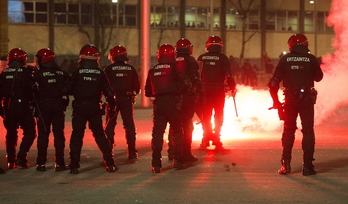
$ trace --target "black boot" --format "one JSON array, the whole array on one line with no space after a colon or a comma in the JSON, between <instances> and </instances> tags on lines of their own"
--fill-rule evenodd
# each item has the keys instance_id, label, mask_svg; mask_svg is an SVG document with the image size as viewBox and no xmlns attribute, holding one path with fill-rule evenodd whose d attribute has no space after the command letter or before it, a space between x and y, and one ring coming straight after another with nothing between
<instances>
[{"instance_id":1,"label":"black boot","mask_svg":"<svg viewBox=\"0 0 348 204\"><path fill-rule=\"evenodd\" d=\"M111 172L109 173L117 171L117 168L115 164L107 164L109 165L105 165L107 166L105 167L107 172Z\"/></svg>"},{"instance_id":2,"label":"black boot","mask_svg":"<svg viewBox=\"0 0 348 204\"><path fill-rule=\"evenodd\" d=\"M129 148L128 151L128 160L131 160L139 158L138 157L138 151L134 148Z\"/></svg>"},{"instance_id":3,"label":"black boot","mask_svg":"<svg viewBox=\"0 0 348 204\"><path fill-rule=\"evenodd\" d=\"M55 171L64 171L69 169L69 167L64 163L55 163L54 168Z\"/></svg>"},{"instance_id":4,"label":"black boot","mask_svg":"<svg viewBox=\"0 0 348 204\"><path fill-rule=\"evenodd\" d=\"M182 162L174 159L173 164L172 163L173 168L175 168L179 170L181 169L185 169L186 167L186 165Z\"/></svg>"},{"instance_id":5,"label":"black boot","mask_svg":"<svg viewBox=\"0 0 348 204\"><path fill-rule=\"evenodd\" d=\"M183 161L186 162L197 162L198 160L198 158L194 156L190 151L189 153L185 153L183 156Z\"/></svg>"},{"instance_id":6,"label":"black boot","mask_svg":"<svg viewBox=\"0 0 348 204\"><path fill-rule=\"evenodd\" d=\"M75 167L70 167L70 173L73 174L79 174L79 168Z\"/></svg>"},{"instance_id":7,"label":"black boot","mask_svg":"<svg viewBox=\"0 0 348 204\"><path fill-rule=\"evenodd\" d=\"M71 154L70 157L70 162L69 167L71 175L72 174L79 174L80 162L80 157L79 155L75 155Z\"/></svg>"},{"instance_id":8,"label":"black boot","mask_svg":"<svg viewBox=\"0 0 348 204\"><path fill-rule=\"evenodd\" d=\"M8 169L13 169L17 168L17 166L16 162L8 162Z\"/></svg>"},{"instance_id":9,"label":"black boot","mask_svg":"<svg viewBox=\"0 0 348 204\"><path fill-rule=\"evenodd\" d=\"M304 161L302 171L303 176L315 175L316 173L315 169L314 171L314 166L312 162L315 159L304 159Z\"/></svg>"},{"instance_id":10,"label":"black boot","mask_svg":"<svg viewBox=\"0 0 348 204\"><path fill-rule=\"evenodd\" d=\"M5 174L6 172L4 169L0 168L0 174Z\"/></svg>"},{"instance_id":11,"label":"black boot","mask_svg":"<svg viewBox=\"0 0 348 204\"><path fill-rule=\"evenodd\" d=\"M154 173L161 173L161 167L155 166L157 167L152 167L152 170L150 170Z\"/></svg>"},{"instance_id":12,"label":"black boot","mask_svg":"<svg viewBox=\"0 0 348 204\"><path fill-rule=\"evenodd\" d=\"M316 170L315 172L313 162L315 159L313 157L313 152L315 151L304 151L303 161L303 165L302 172L303 176L315 175L316 174Z\"/></svg>"},{"instance_id":13,"label":"black boot","mask_svg":"<svg viewBox=\"0 0 348 204\"><path fill-rule=\"evenodd\" d=\"M315 175L316 173L315 169L314 171L314 166L313 168L309 167L303 166L302 171L303 176Z\"/></svg>"},{"instance_id":14,"label":"black boot","mask_svg":"<svg viewBox=\"0 0 348 204\"><path fill-rule=\"evenodd\" d=\"M205 136L204 138L203 136L202 141L200 145L200 147L205 147L203 148L208 147L210 146L209 138L208 140Z\"/></svg>"},{"instance_id":15,"label":"black boot","mask_svg":"<svg viewBox=\"0 0 348 204\"><path fill-rule=\"evenodd\" d=\"M154 173L161 173L161 169L162 165L161 159L152 159L152 167L151 171Z\"/></svg>"},{"instance_id":16,"label":"black boot","mask_svg":"<svg viewBox=\"0 0 348 204\"><path fill-rule=\"evenodd\" d=\"M36 170L39 171L46 171L47 170L45 164L37 164L36 166Z\"/></svg>"},{"instance_id":17,"label":"black boot","mask_svg":"<svg viewBox=\"0 0 348 204\"><path fill-rule=\"evenodd\" d=\"M27 162L27 159L22 159L18 158L16 162L16 165L19 167L26 169L30 168L30 166Z\"/></svg>"},{"instance_id":18,"label":"black boot","mask_svg":"<svg viewBox=\"0 0 348 204\"><path fill-rule=\"evenodd\" d=\"M281 160L281 162L282 166L280 170L278 170L279 175L280 174L284 174L291 173L291 167L290 165L291 161L289 160Z\"/></svg>"}]
</instances>

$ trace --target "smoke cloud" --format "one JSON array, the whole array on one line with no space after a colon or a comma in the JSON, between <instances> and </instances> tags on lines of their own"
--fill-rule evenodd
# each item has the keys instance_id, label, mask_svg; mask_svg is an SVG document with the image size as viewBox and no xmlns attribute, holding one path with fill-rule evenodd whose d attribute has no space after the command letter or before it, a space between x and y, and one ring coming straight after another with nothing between
<instances>
[{"instance_id":1,"label":"smoke cloud","mask_svg":"<svg viewBox=\"0 0 348 204\"><path fill-rule=\"evenodd\" d=\"M322 57L323 64L321 66L324 72L324 76L323 80L315 85L319 93L316 108L316 124L319 124L329 117L335 114L336 111L348 104L348 96L347 92L348 84L348 63L347 59L348 55L348 14L345 9L348 8L348 0L332 0L331 9L327 21L328 26L332 26L334 28L335 34L332 45L335 50L334 54L327 54Z\"/></svg>"},{"instance_id":2,"label":"smoke cloud","mask_svg":"<svg viewBox=\"0 0 348 204\"><path fill-rule=\"evenodd\" d=\"M327 25L334 28L335 36L332 41L332 47L328 48L328 52L334 47L335 53L331 54L322 55L322 63L321 67L324 73L324 77L322 81L315 83L315 87L318 91L318 95L317 102L315 106L315 125L326 124L330 121L330 124L339 125L337 122L345 123L348 119L347 115L348 113L348 32L348 13L346 10L348 7L348 0L332 0L331 9L327 19ZM238 117L236 116L234 102L232 98L226 98L224 114L224 124L222 128L222 138L226 139L235 137L244 132L258 132L277 131L282 129L283 123L279 118L276 110L267 110L273 103L268 90L255 90L248 86L238 85L237 87L238 91L235 99L238 113ZM195 139L202 136L201 128L195 128ZM284 99L281 90L278 94L280 100ZM298 128L302 128L299 117L297 123Z\"/></svg>"}]
</instances>

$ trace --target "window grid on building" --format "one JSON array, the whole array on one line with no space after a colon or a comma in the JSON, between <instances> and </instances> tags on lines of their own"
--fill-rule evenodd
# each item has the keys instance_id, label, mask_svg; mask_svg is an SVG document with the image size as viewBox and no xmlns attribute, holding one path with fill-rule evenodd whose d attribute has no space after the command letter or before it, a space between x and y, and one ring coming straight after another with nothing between
<instances>
[{"instance_id":1,"label":"window grid on building","mask_svg":"<svg viewBox=\"0 0 348 204\"><path fill-rule=\"evenodd\" d=\"M93 4L64 2L66 3L54 3L54 23L60 25L77 25L92 26L95 24L93 15L95 9ZM8 19L9 23L17 23L48 24L48 3L44 2L8 1ZM118 25L122 27L138 27L138 5L114 4L109 4L100 4L98 9L103 11L99 18L99 22L105 26L114 26L118 21ZM298 31L299 15L299 11L289 10L266 10L266 30L273 31ZM173 28L177 29L179 26L179 6L156 6L152 5L150 8L150 25L154 28ZM185 27L188 29L210 29L211 13L209 7L185 7ZM329 12L317 11L306 11L304 18L304 26L305 32L317 32L322 33L329 32L333 32L331 28L326 25L325 20ZM232 8L226 8L226 30L241 30L243 26L242 15L236 10ZM249 12L244 22L246 26L246 30L256 30L260 28L260 10L255 10ZM220 29L220 8L214 8L213 13L213 24L214 29ZM118 13L116 10L118 6Z\"/></svg>"}]
</instances>

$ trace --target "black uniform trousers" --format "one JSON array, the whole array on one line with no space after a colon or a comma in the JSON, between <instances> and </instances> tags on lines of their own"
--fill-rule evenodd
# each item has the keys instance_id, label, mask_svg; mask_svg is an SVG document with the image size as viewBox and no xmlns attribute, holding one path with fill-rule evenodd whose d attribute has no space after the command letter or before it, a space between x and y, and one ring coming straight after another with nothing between
<instances>
[{"instance_id":1,"label":"black uniform trousers","mask_svg":"<svg viewBox=\"0 0 348 204\"><path fill-rule=\"evenodd\" d=\"M180 112L181 104L181 100L179 96L167 95L160 96L156 96L154 104L153 117L152 144L152 167L162 167L161 158L162 158L161 153L163 146L163 139L164 133L169 121L170 126L173 136L173 155L175 160L182 162L183 146L182 142L183 136L181 121L181 116Z\"/></svg>"},{"instance_id":2,"label":"black uniform trousers","mask_svg":"<svg viewBox=\"0 0 348 204\"><path fill-rule=\"evenodd\" d=\"M73 110L72 125L73 131L70 140L70 160L71 158L70 168L80 168L80 156L83 143L83 139L86 127L87 122L93 134L93 136L99 148L103 154L103 158L107 166L108 165L113 165L114 163L113 155L110 143L105 134L102 123L102 113L100 107L99 101L91 102L93 101L78 101L74 100L73 103Z\"/></svg>"},{"instance_id":3,"label":"black uniform trousers","mask_svg":"<svg viewBox=\"0 0 348 204\"><path fill-rule=\"evenodd\" d=\"M27 162L27 155L33 143L36 136L35 121L31 111L29 107L29 101L25 99L12 99L6 98L4 101L5 118L3 122L5 127L7 131L6 136L6 141L7 161L13 163L16 159L16 150L18 138L18 129L20 126L23 131L23 136L22 141L20 145L19 151L17 155L17 159Z\"/></svg>"},{"instance_id":4,"label":"black uniform trousers","mask_svg":"<svg viewBox=\"0 0 348 204\"><path fill-rule=\"evenodd\" d=\"M193 122L192 120L195 113L197 97L195 94L187 94L183 96L183 100L181 108L181 112L183 133L183 153L184 159L186 156L190 156L192 155L191 150L192 139L192 135L194 128ZM168 145L169 145L168 152L170 156L169 156L170 158L173 153L172 137L172 131L171 128L168 137L169 142Z\"/></svg>"},{"instance_id":5,"label":"black uniform trousers","mask_svg":"<svg viewBox=\"0 0 348 204\"><path fill-rule=\"evenodd\" d=\"M296 93L290 93L285 95L285 102L284 109L285 113L284 128L282 136L282 143L283 149L282 160L291 160L291 154L295 138L295 132L297 128L296 123L297 117L300 116L301 121L303 138L302 141L303 158L304 166L309 168L313 168L312 164L314 151L315 142L314 125L314 106L313 99L310 93L306 93L300 96Z\"/></svg>"},{"instance_id":6,"label":"black uniform trousers","mask_svg":"<svg viewBox=\"0 0 348 204\"><path fill-rule=\"evenodd\" d=\"M136 150L135 148L136 136L136 131L134 119L133 108L133 100L132 96L122 95L116 95L117 100L116 105L117 105L115 117L111 118L106 117L107 125L105 131L106 134L112 145L113 143L114 145L115 126L116 128L118 115L120 112L123 122L123 127L125 130L126 138L129 152L133 152L133 154Z\"/></svg>"},{"instance_id":7,"label":"black uniform trousers","mask_svg":"<svg viewBox=\"0 0 348 204\"><path fill-rule=\"evenodd\" d=\"M206 102L202 110L203 114L202 126L203 132L203 137L202 141L206 142L210 140L218 142L220 141L220 134L223 123L224 114L225 96L224 87L212 86L206 85L205 84L204 89L206 100ZM214 132L211 121L213 114L213 110L214 112Z\"/></svg>"},{"instance_id":8,"label":"black uniform trousers","mask_svg":"<svg viewBox=\"0 0 348 204\"><path fill-rule=\"evenodd\" d=\"M56 99L44 99L40 106L41 117L38 118L38 138L37 145L38 151L37 164L40 165L45 164L47 160L47 150L49 141L49 137L51 126L52 124L52 130L54 138L55 156L55 162L59 165L65 165L64 157L65 139L64 131L65 123L64 125L65 120L65 116L64 112L65 108L63 101L60 97Z\"/></svg>"}]
</instances>

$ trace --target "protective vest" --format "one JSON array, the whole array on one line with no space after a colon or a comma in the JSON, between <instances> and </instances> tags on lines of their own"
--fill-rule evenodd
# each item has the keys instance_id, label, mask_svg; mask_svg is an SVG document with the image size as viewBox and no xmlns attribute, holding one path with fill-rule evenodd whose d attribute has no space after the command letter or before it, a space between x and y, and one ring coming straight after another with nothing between
<instances>
[{"instance_id":1,"label":"protective vest","mask_svg":"<svg viewBox=\"0 0 348 204\"><path fill-rule=\"evenodd\" d=\"M31 68L19 67L9 67L5 69L1 72L0 79L0 93L2 97L21 99L26 98L31 98L31 92L32 94L31 86L32 88L31 73L32 69Z\"/></svg>"},{"instance_id":2,"label":"protective vest","mask_svg":"<svg viewBox=\"0 0 348 204\"><path fill-rule=\"evenodd\" d=\"M33 80L38 83L40 96L42 98L60 98L64 95L66 94L68 75L67 73L63 71L58 68L41 68L40 70L36 70L33 74Z\"/></svg>"},{"instance_id":3,"label":"protective vest","mask_svg":"<svg viewBox=\"0 0 348 204\"><path fill-rule=\"evenodd\" d=\"M114 97L113 93L109 84L109 81L104 71L97 67L93 68L87 68L81 67L74 72L72 76L70 81L71 93L74 96L75 100L93 101L100 102L103 93L107 97Z\"/></svg>"},{"instance_id":4,"label":"protective vest","mask_svg":"<svg viewBox=\"0 0 348 204\"><path fill-rule=\"evenodd\" d=\"M131 93L135 92L137 95L140 91L140 83L138 74L135 68L132 66L123 62L114 62L116 63L112 64L105 68L105 72L109 78L110 84L115 94L125 94L129 92Z\"/></svg>"}]
</instances>

